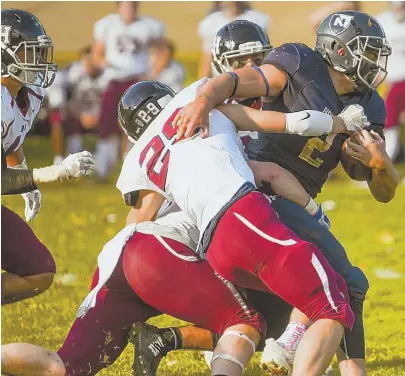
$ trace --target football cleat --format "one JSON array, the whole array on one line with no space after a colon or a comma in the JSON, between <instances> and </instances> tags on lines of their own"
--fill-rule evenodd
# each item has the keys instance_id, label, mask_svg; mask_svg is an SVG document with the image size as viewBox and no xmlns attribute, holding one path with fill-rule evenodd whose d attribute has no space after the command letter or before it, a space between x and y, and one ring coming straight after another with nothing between
<instances>
[{"instance_id":1,"label":"football cleat","mask_svg":"<svg viewBox=\"0 0 405 376\"><path fill-rule=\"evenodd\" d=\"M295 353L287 350L282 347L272 338L266 340L266 345L263 351L261 359L261 366L264 371L266 375L277 376L290 376L292 373L292 369L294 358Z\"/></svg>"},{"instance_id":2,"label":"football cleat","mask_svg":"<svg viewBox=\"0 0 405 376\"><path fill-rule=\"evenodd\" d=\"M133 324L129 331L129 342L134 345L134 360L132 368L135 376L155 376L161 360L169 352L168 345L162 334L163 332L158 327L145 323L140 322Z\"/></svg>"}]
</instances>

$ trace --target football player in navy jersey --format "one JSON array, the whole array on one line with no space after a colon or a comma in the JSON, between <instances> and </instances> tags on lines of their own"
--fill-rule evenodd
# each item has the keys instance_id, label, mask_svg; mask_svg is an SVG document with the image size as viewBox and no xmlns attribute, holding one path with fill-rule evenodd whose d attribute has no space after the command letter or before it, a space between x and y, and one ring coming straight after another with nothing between
<instances>
[{"instance_id":1,"label":"football player in navy jersey","mask_svg":"<svg viewBox=\"0 0 405 376\"><path fill-rule=\"evenodd\" d=\"M362 105L371 124L369 128L349 138L344 135L313 137L301 137L277 134L269 135L259 134L259 138L250 143L248 149L249 159L274 162L294 173L313 198L319 193L328 176L340 161L351 178L367 181L371 193L378 202L389 202L394 196L399 180L399 176L385 150L383 135L386 112L383 100L375 90L387 75L386 66L391 50L381 26L373 17L361 12L345 11L329 15L318 28L316 45L314 49L300 43L287 43L271 51L260 68L245 68L215 76L202 87L196 100L183 108L173 121L178 127L178 136L191 136L197 127L207 130L209 111L230 97L245 98L264 96L264 110L291 112L309 109L337 114L347 105L355 103ZM365 375L365 344L362 314L365 296L369 286L366 276L361 270L350 263L344 249L332 234L307 213L289 201L279 198L272 203L282 221L302 238L314 243L321 249L333 268L345 278L351 293L351 304L356 316L356 323L351 333L347 332L341 348L347 354L339 356L341 373L345 375ZM294 351L302 335L297 335L311 323L299 312L293 311L290 324L285 334L276 341L269 339L261 361L270 368L283 367L288 375Z\"/></svg>"}]
</instances>

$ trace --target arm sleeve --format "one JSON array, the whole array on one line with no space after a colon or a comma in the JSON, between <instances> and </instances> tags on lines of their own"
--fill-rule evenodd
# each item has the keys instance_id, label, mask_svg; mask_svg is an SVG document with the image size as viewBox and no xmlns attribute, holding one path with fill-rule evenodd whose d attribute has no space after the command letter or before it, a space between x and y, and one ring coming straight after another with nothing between
<instances>
[{"instance_id":1,"label":"arm sleeve","mask_svg":"<svg viewBox=\"0 0 405 376\"><path fill-rule=\"evenodd\" d=\"M2 158L1 181L1 195L9 195L20 194L30 192L38 188L34 182L32 170L27 170L11 169L7 168L6 160L6 156L3 147L2 150Z\"/></svg>"}]
</instances>

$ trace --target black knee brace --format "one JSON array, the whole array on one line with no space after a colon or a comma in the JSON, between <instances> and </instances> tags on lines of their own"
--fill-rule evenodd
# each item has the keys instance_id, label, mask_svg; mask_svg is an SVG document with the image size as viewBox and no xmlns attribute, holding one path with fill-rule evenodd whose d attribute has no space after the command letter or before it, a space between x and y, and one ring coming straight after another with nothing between
<instances>
[{"instance_id":1,"label":"black knee brace","mask_svg":"<svg viewBox=\"0 0 405 376\"><path fill-rule=\"evenodd\" d=\"M345 334L341 343L341 348L345 355L349 359L354 359L358 358L365 359L365 339L363 317L363 307L365 299L365 295L354 291L350 291L350 305L355 315L355 322L353 327L351 331L345 328Z\"/></svg>"}]
</instances>

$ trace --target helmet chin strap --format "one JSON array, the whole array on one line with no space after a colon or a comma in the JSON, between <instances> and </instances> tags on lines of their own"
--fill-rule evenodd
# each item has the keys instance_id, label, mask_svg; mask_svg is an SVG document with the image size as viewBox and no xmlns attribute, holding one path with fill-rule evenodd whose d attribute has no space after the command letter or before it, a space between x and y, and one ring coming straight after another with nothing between
<instances>
[{"instance_id":1,"label":"helmet chin strap","mask_svg":"<svg viewBox=\"0 0 405 376\"><path fill-rule=\"evenodd\" d=\"M373 89L367 85L358 77L357 77L356 73L352 73L354 74L347 74L347 75L353 83L354 89L354 91L361 94L365 94Z\"/></svg>"}]
</instances>

